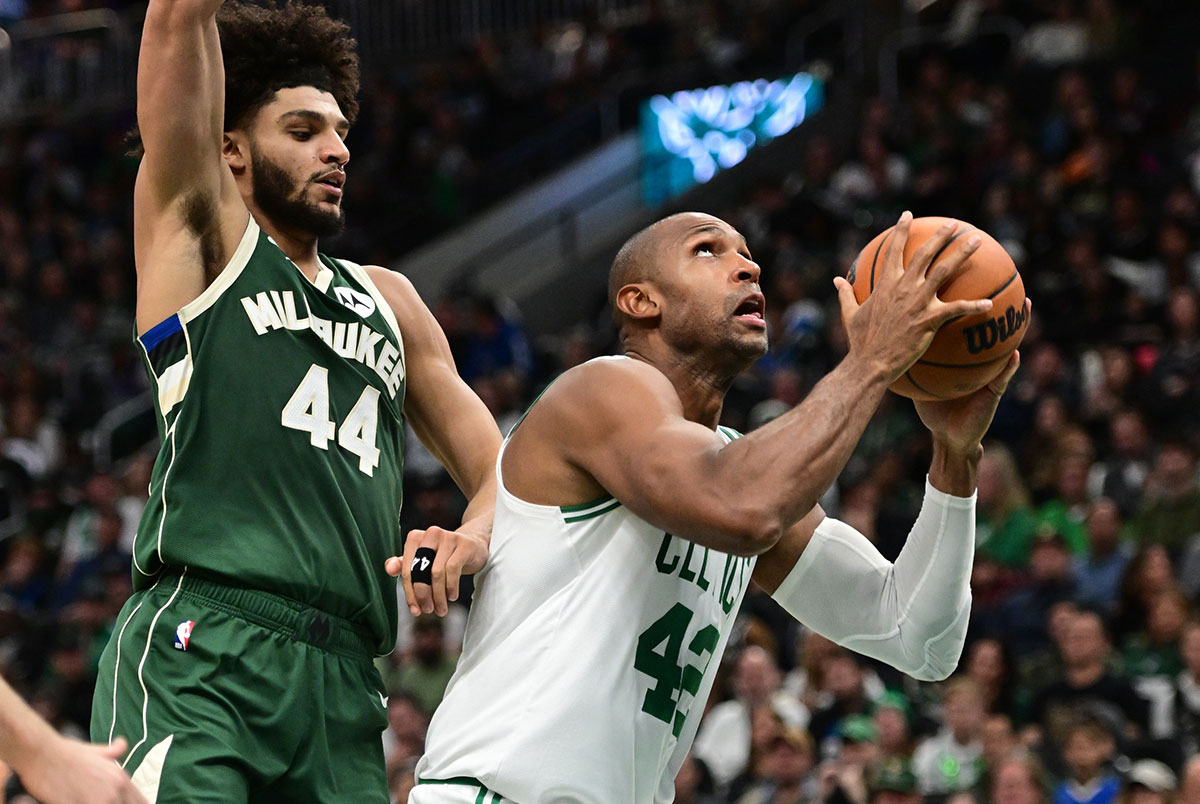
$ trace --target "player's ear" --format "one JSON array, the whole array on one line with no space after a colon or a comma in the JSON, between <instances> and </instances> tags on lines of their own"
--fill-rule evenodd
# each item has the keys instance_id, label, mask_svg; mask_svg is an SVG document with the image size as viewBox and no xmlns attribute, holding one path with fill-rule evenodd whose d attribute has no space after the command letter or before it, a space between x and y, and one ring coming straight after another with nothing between
<instances>
[{"instance_id":1,"label":"player's ear","mask_svg":"<svg viewBox=\"0 0 1200 804\"><path fill-rule=\"evenodd\" d=\"M656 289L648 283L632 283L622 287L616 294L615 305L624 315L633 320L643 321L661 316L661 310L657 298Z\"/></svg>"},{"instance_id":2,"label":"player's ear","mask_svg":"<svg viewBox=\"0 0 1200 804\"><path fill-rule=\"evenodd\" d=\"M250 164L249 141L239 132L224 132L222 143L222 154L227 164L235 175L239 175L245 171Z\"/></svg>"}]
</instances>

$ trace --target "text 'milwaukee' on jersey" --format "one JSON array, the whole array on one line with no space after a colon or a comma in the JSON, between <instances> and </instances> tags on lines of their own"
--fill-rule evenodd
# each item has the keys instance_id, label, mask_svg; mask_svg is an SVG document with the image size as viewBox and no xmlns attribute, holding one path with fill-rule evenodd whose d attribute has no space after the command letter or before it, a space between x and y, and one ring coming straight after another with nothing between
<instances>
[{"instance_id":1,"label":"text 'milwaukee' on jersey","mask_svg":"<svg viewBox=\"0 0 1200 804\"><path fill-rule=\"evenodd\" d=\"M165 566L219 577L234 584L279 594L368 626L380 652L390 651L396 631L395 581L384 572L384 558L400 552L399 515L401 500L405 363L400 330L391 310L362 266L323 257L316 281L310 281L252 219L228 266L199 297L140 337L158 411L161 446L152 477L150 496L134 543L134 588L148 587Z\"/></svg>"},{"instance_id":2,"label":"text 'milwaukee' on jersey","mask_svg":"<svg viewBox=\"0 0 1200 804\"><path fill-rule=\"evenodd\" d=\"M426 752L416 769L419 781L474 778L507 800L530 804L570 801L585 804L647 804L674 800L674 778L692 742L754 564L754 559L727 555L671 535L644 522L613 498L570 508L529 504L506 491L501 477L489 561L478 575L460 663L428 730Z\"/></svg>"}]
</instances>

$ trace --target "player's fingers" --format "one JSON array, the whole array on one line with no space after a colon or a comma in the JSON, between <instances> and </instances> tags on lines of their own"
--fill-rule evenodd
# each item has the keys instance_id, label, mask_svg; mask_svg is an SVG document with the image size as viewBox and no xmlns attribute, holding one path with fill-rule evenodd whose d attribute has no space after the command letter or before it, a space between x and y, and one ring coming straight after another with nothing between
<instances>
[{"instance_id":1,"label":"player's fingers","mask_svg":"<svg viewBox=\"0 0 1200 804\"><path fill-rule=\"evenodd\" d=\"M974 300L957 300L945 302L937 302L934 306L933 320L939 327L952 319L966 315L973 315L987 312L992 309L993 303L991 299L978 299Z\"/></svg>"},{"instance_id":2,"label":"player's fingers","mask_svg":"<svg viewBox=\"0 0 1200 804\"><path fill-rule=\"evenodd\" d=\"M966 270L966 264L971 255L977 251L982 241L978 235L969 237L960 247L957 243L952 245L948 253L928 269L927 277L934 293L946 283Z\"/></svg>"},{"instance_id":3,"label":"player's fingers","mask_svg":"<svg viewBox=\"0 0 1200 804\"><path fill-rule=\"evenodd\" d=\"M1014 350L1002 372L988 384L988 388L999 397L1004 393L1020 366L1020 357L1019 350Z\"/></svg>"},{"instance_id":4,"label":"player's fingers","mask_svg":"<svg viewBox=\"0 0 1200 804\"><path fill-rule=\"evenodd\" d=\"M405 541L403 557L401 561L401 578L407 604L411 613L415 616L421 614L421 608L411 580L411 567L417 549L426 531L420 530L414 530L409 532L408 536Z\"/></svg>"},{"instance_id":5,"label":"player's fingers","mask_svg":"<svg viewBox=\"0 0 1200 804\"><path fill-rule=\"evenodd\" d=\"M403 566L403 561L401 557L393 556L385 560L385 571L390 575L394 577L400 577Z\"/></svg>"},{"instance_id":6,"label":"player's fingers","mask_svg":"<svg viewBox=\"0 0 1200 804\"><path fill-rule=\"evenodd\" d=\"M459 587L465 564L473 547L466 539L458 538L457 547L445 564L445 587L447 599L451 601L457 601L459 596Z\"/></svg>"},{"instance_id":7,"label":"player's fingers","mask_svg":"<svg viewBox=\"0 0 1200 804\"><path fill-rule=\"evenodd\" d=\"M100 753L105 757L117 761L124 756L128 745L126 740L122 737L118 737L107 745L100 746Z\"/></svg>"},{"instance_id":8,"label":"player's fingers","mask_svg":"<svg viewBox=\"0 0 1200 804\"><path fill-rule=\"evenodd\" d=\"M877 285L902 276L904 272L904 252L913 217L911 212L906 210L900 217L888 242L883 265Z\"/></svg>"},{"instance_id":9,"label":"player's fingers","mask_svg":"<svg viewBox=\"0 0 1200 804\"><path fill-rule=\"evenodd\" d=\"M432 546L436 551L431 572L432 578L431 590L432 598L432 611L439 616L445 616L448 611L446 584L447 577L446 566L454 552L457 534L437 528L437 542Z\"/></svg>"},{"instance_id":10,"label":"player's fingers","mask_svg":"<svg viewBox=\"0 0 1200 804\"><path fill-rule=\"evenodd\" d=\"M911 273L914 278L925 277L930 267L951 241L959 224L957 220L949 220L939 226L932 236L926 239L916 250L906 269L906 274Z\"/></svg>"},{"instance_id":11,"label":"player's fingers","mask_svg":"<svg viewBox=\"0 0 1200 804\"><path fill-rule=\"evenodd\" d=\"M834 282L840 307L843 324L848 326L860 307L855 295L852 285L844 278L839 276L834 278Z\"/></svg>"}]
</instances>

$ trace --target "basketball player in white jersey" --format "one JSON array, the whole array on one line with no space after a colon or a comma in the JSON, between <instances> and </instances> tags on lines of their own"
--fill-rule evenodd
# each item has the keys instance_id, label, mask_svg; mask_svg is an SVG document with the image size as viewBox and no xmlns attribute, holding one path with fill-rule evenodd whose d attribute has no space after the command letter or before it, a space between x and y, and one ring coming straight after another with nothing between
<instances>
[{"instance_id":1,"label":"basketball player in white jersey","mask_svg":"<svg viewBox=\"0 0 1200 804\"><path fill-rule=\"evenodd\" d=\"M662 220L632 238L616 257L609 283L625 356L594 360L569 370L547 390L509 437L498 462L499 489L490 558L479 574L460 664L431 725L410 804L473 802L644 804L672 801L674 777L692 742L743 594L752 577L801 622L841 644L889 663L919 679L944 679L959 661L969 613L976 475L983 436L1018 361L1015 355L998 378L971 398L916 405L934 440L923 507L901 556L891 565L859 532L824 515L816 501L836 478L887 388L925 350L938 327L952 317L989 310L987 300L941 302L935 292L958 271L979 240L956 243L932 269L929 264L954 234L951 224L921 246L905 270L902 256L912 215L902 215L873 295L859 307L848 282L836 280L850 353L797 408L745 437L718 426L724 396L736 376L767 350L759 272L740 233L708 214L685 213Z\"/></svg>"}]
</instances>

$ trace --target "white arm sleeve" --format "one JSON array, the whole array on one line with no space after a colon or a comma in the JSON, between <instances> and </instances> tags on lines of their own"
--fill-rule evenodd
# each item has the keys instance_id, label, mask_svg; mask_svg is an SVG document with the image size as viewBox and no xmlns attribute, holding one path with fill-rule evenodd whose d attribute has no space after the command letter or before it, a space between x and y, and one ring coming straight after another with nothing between
<instances>
[{"instance_id":1,"label":"white arm sleeve","mask_svg":"<svg viewBox=\"0 0 1200 804\"><path fill-rule=\"evenodd\" d=\"M893 565L862 534L843 522L828 517L819 524L799 560L772 597L806 626L847 648L885 662L919 680L934 681L948 677L956 667L964 645L971 600L969 582L973 562L975 533L975 497L953 497L932 487L927 480L923 505L905 544Z\"/></svg>"}]
</instances>

